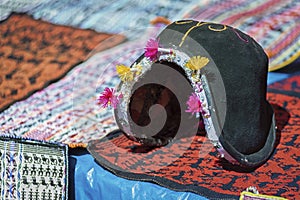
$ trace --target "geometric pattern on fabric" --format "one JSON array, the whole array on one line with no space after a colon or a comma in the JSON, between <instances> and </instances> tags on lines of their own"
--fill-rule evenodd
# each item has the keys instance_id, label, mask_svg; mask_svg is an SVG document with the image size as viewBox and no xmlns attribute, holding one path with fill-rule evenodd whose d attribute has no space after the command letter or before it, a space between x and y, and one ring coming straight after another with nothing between
<instances>
[{"instance_id":1,"label":"geometric pattern on fabric","mask_svg":"<svg viewBox=\"0 0 300 200\"><path fill-rule=\"evenodd\" d=\"M7 199L24 199L59 200L57 199L63 200L67 199L68 191L68 151L67 146L55 143L44 142L5 136L0 136L0 199L6 200Z\"/></svg>"}]
</instances>

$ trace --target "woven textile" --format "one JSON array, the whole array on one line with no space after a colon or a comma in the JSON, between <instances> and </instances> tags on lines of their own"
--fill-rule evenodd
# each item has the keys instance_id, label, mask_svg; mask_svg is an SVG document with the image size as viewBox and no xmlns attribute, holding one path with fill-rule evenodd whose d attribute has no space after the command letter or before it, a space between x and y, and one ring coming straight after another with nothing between
<instances>
[{"instance_id":1,"label":"woven textile","mask_svg":"<svg viewBox=\"0 0 300 200\"><path fill-rule=\"evenodd\" d=\"M269 71L275 70L283 67L290 63L300 56L300 0L294 0L287 1L283 0L255 0L251 1L243 0L239 1L225 0L226 1L220 0L218 1L209 1L204 5L195 5L193 9L184 14L184 18L191 18L203 21L210 21L218 23L222 23L230 25L243 31L253 37L260 43L267 53L270 59Z\"/></svg>"},{"instance_id":2,"label":"woven textile","mask_svg":"<svg viewBox=\"0 0 300 200\"><path fill-rule=\"evenodd\" d=\"M67 146L53 143L49 143L24 139L8 137L0 137L0 199L6 200L7 199L27 199L56 200L61 199L59 200L67 199L68 175L68 167Z\"/></svg>"},{"instance_id":3,"label":"woven textile","mask_svg":"<svg viewBox=\"0 0 300 200\"><path fill-rule=\"evenodd\" d=\"M32 19L30 16L21 14L13 14L5 21L0 24L0 38L1 42L0 59L0 112L16 101L23 99L38 90L59 79L80 62L84 61L87 57L97 45L102 44L96 49L99 51L113 46L123 41L124 37L119 35L114 37L108 41L113 35L109 34L99 33L89 30L82 30L69 27L55 25L41 21Z\"/></svg>"},{"instance_id":4,"label":"woven textile","mask_svg":"<svg viewBox=\"0 0 300 200\"><path fill-rule=\"evenodd\" d=\"M4 134L20 136L42 140L62 142L74 146L86 146L89 140L100 138L104 135L117 127L113 119L111 111L102 108L98 105L96 100L103 88L115 86L119 81L115 71L115 65L121 63L129 66L143 51L141 47L146 43L147 39L154 36L157 32L159 28L149 29L148 33L143 37L136 41L125 43L113 49L100 53L96 54L85 62L79 65L72 70L61 80L34 94L23 101L17 102L12 106L0 113L0 133Z\"/></svg>"},{"instance_id":5,"label":"woven textile","mask_svg":"<svg viewBox=\"0 0 300 200\"><path fill-rule=\"evenodd\" d=\"M186 18L191 18L200 21L208 21L227 24L239 29L254 37L264 48L267 52L270 58L270 70L275 70L285 66L295 60L300 54L300 26L299 28L300 16L299 12L300 6L300 2L297 0L285 1L287 0L257 0L251 1L243 0L239 1L229 0L218 0L198 1L194 0L180 1L161 1L157 2L147 1L122 0L113 2L104 2L100 3L96 0L85 2L79 2L75 3L72 0L64 1L44 3L29 12L36 18L41 18L56 23L70 25L85 28L92 28L99 31L118 33L123 33L129 37L137 37L142 33L141 29L148 25L150 20L158 16L168 17L171 21ZM133 8L135 12L132 12Z\"/></svg>"},{"instance_id":6,"label":"woven textile","mask_svg":"<svg viewBox=\"0 0 300 200\"><path fill-rule=\"evenodd\" d=\"M64 0L55 2L51 1L47 3L42 4L34 9L29 11L35 18L40 19L40 18L54 23L74 26L82 28L90 28L100 32L104 32L122 34L126 35L129 38L138 38L150 24L151 20L158 16L163 16L172 19L182 15L186 10L191 8L197 0L169 0L159 1L137 0L128 0L106 1L93 0L85 1Z\"/></svg>"},{"instance_id":7,"label":"woven textile","mask_svg":"<svg viewBox=\"0 0 300 200\"><path fill-rule=\"evenodd\" d=\"M149 25L149 21L158 16L163 16L168 18L173 21L184 18L192 18L201 21L209 21L231 25L247 33L255 38L264 48L267 52L270 58L270 70L275 70L285 66L295 60L300 55L299 46L299 25L300 15L298 11L300 5L298 0L284 1L286 0L270 0L266 1L262 0L246 1L219 0L201 1L192 0L180 1L163 1L158 2L146 1L123 0L111 2L100 2L96 0L88 1L79 1L75 3L72 0L55 2L43 0L41 1L34 1L23 6L18 5L17 11L25 10L32 14L37 19L41 18L47 21L59 24L68 25L84 28L90 28L101 32L122 33L129 37L138 37L144 31L140 31ZM132 12L133 8L135 12Z\"/></svg>"}]
</instances>

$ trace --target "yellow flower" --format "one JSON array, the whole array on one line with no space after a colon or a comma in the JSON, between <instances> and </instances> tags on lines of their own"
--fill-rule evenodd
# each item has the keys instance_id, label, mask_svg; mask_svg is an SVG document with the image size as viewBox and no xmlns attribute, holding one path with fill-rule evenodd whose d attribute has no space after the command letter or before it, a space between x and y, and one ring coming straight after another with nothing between
<instances>
[{"instance_id":1,"label":"yellow flower","mask_svg":"<svg viewBox=\"0 0 300 200\"><path fill-rule=\"evenodd\" d=\"M133 74L130 69L130 68L124 65L117 65L116 68L118 74L120 78L123 82L130 81L134 80L133 79Z\"/></svg>"},{"instance_id":2,"label":"yellow flower","mask_svg":"<svg viewBox=\"0 0 300 200\"><path fill-rule=\"evenodd\" d=\"M198 70L202 68L207 65L207 64L209 61L209 59L207 57L195 56L193 57L186 63L186 67L192 70Z\"/></svg>"}]
</instances>

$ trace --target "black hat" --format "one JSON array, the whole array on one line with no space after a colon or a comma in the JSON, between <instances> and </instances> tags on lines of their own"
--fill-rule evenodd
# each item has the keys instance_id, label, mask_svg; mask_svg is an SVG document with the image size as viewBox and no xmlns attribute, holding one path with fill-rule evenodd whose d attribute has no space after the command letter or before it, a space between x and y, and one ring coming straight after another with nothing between
<instances>
[{"instance_id":1,"label":"black hat","mask_svg":"<svg viewBox=\"0 0 300 200\"><path fill-rule=\"evenodd\" d=\"M130 68L122 65L117 66L117 71L122 81L115 91L108 89L103 93L99 100L104 107L110 104L114 107L115 118L120 128L130 138L150 146L157 146L166 145L176 137L181 137L185 134L195 133L200 119L203 118L205 127L208 137L217 149L222 157L234 164L238 164L245 167L256 167L264 163L270 156L274 149L276 132L274 114L272 108L266 99L266 94L268 62L268 58L260 45L248 35L236 29L226 25L189 20L175 21L165 28L156 39L149 40L144 53ZM180 79L173 72L183 75L184 79ZM160 105L151 111L152 105ZM188 83L190 87L185 87L184 82ZM197 117L190 117L193 113ZM162 106L165 111L160 111Z\"/></svg>"}]
</instances>

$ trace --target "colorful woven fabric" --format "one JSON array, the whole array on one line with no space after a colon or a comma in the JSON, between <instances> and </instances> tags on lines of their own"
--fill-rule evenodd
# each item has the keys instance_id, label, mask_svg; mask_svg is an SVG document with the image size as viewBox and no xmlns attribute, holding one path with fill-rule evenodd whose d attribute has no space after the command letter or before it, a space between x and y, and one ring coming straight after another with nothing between
<instances>
[{"instance_id":1,"label":"colorful woven fabric","mask_svg":"<svg viewBox=\"0 0 300 200\"><path fill-rule=\"evenodd\" d=\"M196 0L166 0L162 1L132 0L103 1L95 0L83 1L65 0L63 1L55 1L57 2L50 1L47 3L42 4L29 12L37 19L41 18L47 21L54 23L79 27L82 28L89 28L101 32L122 34L129 38L138 38L150 24L150 20L152 20L158 16L163 16L172 19L180 16L196 2Z\"/></svg>"},{"instance_id":2,"label":"colorful woven fabric","mask_svg":"<svg viewBox=\"0 0 300 200\"><path fill-rule=\"evenodd\" d=\"M74 146L86 146L89 140L100 138L107 133L117 128L112 116L111 111L101 108L97 103L97 99L100 93L106 86L111 87L116 85L119 81L115 71L115 65L122 63L129 66L143 51L142 45L146 43L147 39L154 36L159 28L149 29L149 32L143 37L136 41L126 43L110 50L95 55L69 72L64 78L57 82L50 85L45 89L35 93L24 101L16 102L14 105L0 113L0 134L4 134L20 136L42 140L61 142Z\"/></svg>"},{"instance_id":3,"label":"colorful woven fabric","mask_svg":"<svg viewBox=\"0 0 300 200\"><path fill-rule=\"evenodd\" d=\"M0 59L0 112L16 101L23 99L40 89L59 79L80 62L84 61L91 52L100 44L96 50L99 51L113 46L122 42L125 38L120 35L115 35L100 33L89 30L82 30L69 27L54 25L47 22L32 19L30 16L22 14L13 14L5 21L0 24L0 38L1 42ZM107 40L113 36L113 40Z\"/></svg>"},{"instance_id":4,"label":"colorful woven fabric","mask_svg":"<svg viewBox=\"0 0 300 200\"><path fill-rule=\"evenodd\" d=\"M272 71L283 67L295 60L300 56L300 0L294 0L287 1L283 0L255 0L251 1L243 0L239 1L225 0L226 1L220 0L216 1L209 1L204 5L195 5L193 9L184 14L184 18L191 18L203 21L209 21L227 24L246 32L262 45L270 59L269 71Z\"/></svg>"},{"instance_id":5,"label":"colorful woven fabric","mask_svg":"<svg viewBox=\"0 0 300 200\"><path fill-rule=\"evenodd\" d=\"M86 2L86 1L74 3L72 0L55 2L43 0L44 1L34 1L30 4L18 5L16 11L29 11L35 18L44 20L59 24L68 25L84 28L91 28L100 32L123 33L130 37L138 37L142 29L149 25L149 21L158 16L163 16L173 20L184 18L191 18L202 21L209 21L231 25L244 31L255 38L267 51L270 58L270 70L275 70L285 66L295 60L300 55L299 46L299 22L300 18L299 9L299 1L295 0L290 1L278 0L270 0L266 1L260 0L251 1L251 2L245 0L239 1L226 0L208 1L195 1L191 0L183 1L168 1L160 2L123 0L112 2L100 2L96 0ZM5 3L1 6L5 9L9 5ZM133 8L136 12L131 12ZM15 4L10 7L16 7Z\"/></svg>"},{"instance_id":6,"label":"colorful woven fabric","mask_svg":"<svg viewBox=\"0 0 300 200\"><path fill-rule=\"evenodd\" d=\"M142 33L141 29L149 25L149 21L158 16L168 17L171 21L186 18L190 18L202 21L208 21L227 24L244 31L255 38L264 48L270 57L270 71L275 70L283 67L295 60L300 54L300 26L299 28L300 16L299 12L300 6L300 2L296 0L287 1L283 0L259 0L249 1L243 0L239 1L225 0L195 1L191 0L185 1L168 1L160 2L123 0L108 3L104 2L100 3L96 0L85 2L80 2L75 4L71 0L65 1L44 3L29 12L36 18L41 18L56 23L75 26L83 28L91 28L100 31L115 33L123 33L129 37L137 37ZM136 12L131 12L133 8Z\"/></svg>"},{"instance_id":7,"label":"colorful woven fabric","mask_svg":"<svg viewBox=\"0 0 300 200\"><path fill-rule=\"evenodd\" d=\"M62 200L67 199L68 191L68 159L67 146L59 144L36 141L11 137L6 137L0 136L0 199L6 200L7 199L41 199Z\"/></svg>"},{"instance_id":8,"label":"colorful woven fabric","mask_svg":"<svg viewBox=\"0 0 300 200\"><path fill-rule=\"evenodd\" d=\"M160 185L179 191L189 191L194 192L210 199L238 198L239 194L250 186L255 186L261 194L280 196L289 199L295 199L300 196L300 158L299 154L300 140L300 94L298 91L300 83L300 73L289 79L270 86L270 91L268 94L268 99L271 103L275 111L277 129L277 144L276 149L268 162L259 168L253 171L244 171L236 166L231 165L225 161L220 160L216 157L217 153L207 141L207 138L200 134L194 137L183 138L165 147L156 149L146 148L130 140L119 132L114 132L99 140L94 140L89 143L88 150L96 159L99 164L117 175L131 180L148 181L154 182ZM278 84L285 85L277 89Z\"/></svg>"}]
</instances>

